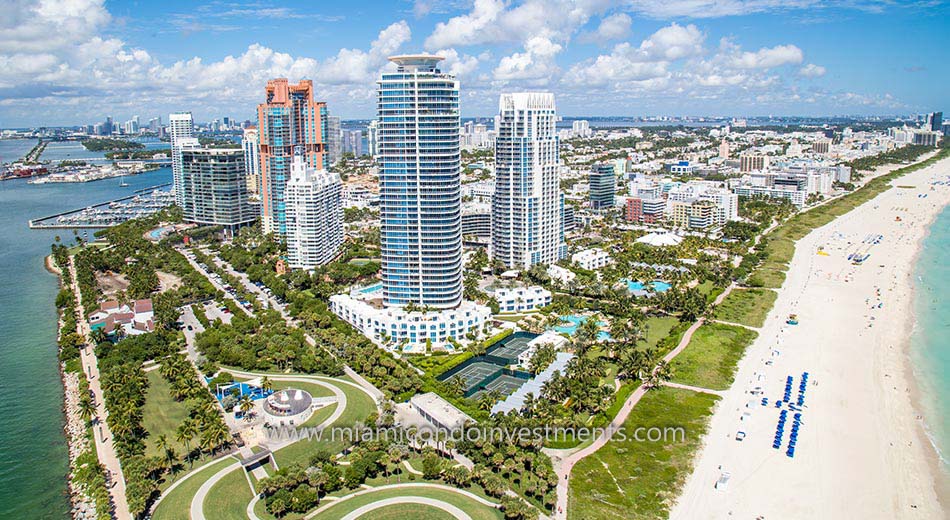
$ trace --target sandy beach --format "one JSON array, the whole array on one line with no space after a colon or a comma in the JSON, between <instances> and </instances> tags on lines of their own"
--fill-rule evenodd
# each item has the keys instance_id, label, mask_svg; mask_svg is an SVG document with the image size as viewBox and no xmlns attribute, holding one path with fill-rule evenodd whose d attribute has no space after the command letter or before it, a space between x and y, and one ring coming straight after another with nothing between
<instances>
[{"instance_id":1,"label":"sandy beach","mask_svg":"<svg viewBox=\"0 0 950 520\"><path fill-rule=\"evenodd\" d=\"M908 356L909 336L914 324L912 274L916 255L929 225L950 200L950 185L931 186L932 180L946 181L950 172L950 160L946 160L898 179L891 189L799 241L783 288L760 334L739 365L736 381L718 406L694 470L671 514L672 519L716 518L771 519L840 518L946 518L950 497L935 451L924 434L925 425L914 402L914 384ZM809 372L794 458L786 455L795 410L789 410L780 449L772 448L780 412L774 402L782 399L788 375L793 377L791 400L796 403L803 372ZM732 474L725 489L714 489L722 472ZM848 255L870 255L862 265L853 265ZM798 314L799 325L785 324L789 314ZM739 429L747 433L744 441L735 440Z\"/></svg>"}]
</instances>

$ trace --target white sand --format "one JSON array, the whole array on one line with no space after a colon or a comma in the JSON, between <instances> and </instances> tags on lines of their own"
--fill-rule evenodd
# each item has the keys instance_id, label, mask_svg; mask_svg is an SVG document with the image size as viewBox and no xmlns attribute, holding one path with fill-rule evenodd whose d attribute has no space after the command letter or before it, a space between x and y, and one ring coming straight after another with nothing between
<instances>
[{"instance_id":1,"label":"white sand","mask_svg":"<svg viewBox=\"0 0 950 520\"><path fill-rule=\"evenodd\" d=\"M694 470L670 516L675 519L715 518L768 519L861 518L948 518L939 500L947 504L946 486L933 448L923 435L923 423L913 405L913 380L909 368L908 337L913 325L913 263L928 226L950 200L950 186L931 187L931 179L946 180L950 172L950 159L893 182L913 189L893 188L799 241L787 278L771 314L739 366L736 382L719 404ZM794 412L789 413L780 450L772 447L779 413L773 403L782 397L787 375L794 376L792 402L796 401L802 371L811 373L794 459L785 456ZM863 266L853 266L846 257L857 250L871 254ZM713 489L721 471L732 473L726 490ZM747 401L764 397L769 399L768 407L745 408ZM861 243L869 235L884 235L878 245ZM799 326L785 325L789 313L799 314ZM748 434L742 443L733 438L741 426ZM748 391L761 385L765 395L753 396ZM739 421L743 411L752 411L749 421ZM829 256L816 254L821 245Z\"/></svg>"}]
</instances>

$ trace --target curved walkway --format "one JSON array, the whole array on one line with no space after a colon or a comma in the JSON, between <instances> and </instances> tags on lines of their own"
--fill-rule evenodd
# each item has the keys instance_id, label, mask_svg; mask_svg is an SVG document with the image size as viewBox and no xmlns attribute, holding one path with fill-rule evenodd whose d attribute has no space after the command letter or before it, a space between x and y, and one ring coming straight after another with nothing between
<instances>
[{"instance_id":1,"label":"curved walkway","mask_svg":"<svg viewBox=\"0 0 950 520\"><path fill-rule=\"evenodd\" d=\"M184 482L190 478L204 470L206 468L219 462L225 458L230 457L230 455L226 455L221 457L215 458L203 464L197 468L193 468L181 478L177 480L170 486L164 490L158 498L151 506L150 513L154 513L161 502L167 496L175 489Z\"/></svg>"},{"instance_id":2,"label":"curved walkway","mask_svg":"<svg viewBox=\"0 0 950 520\"><path fill-rule=\"evenodd\" d=\"M404 483L400 484L393 484L369 488L345 496L321 506L304 517L305 520L311 520L329 508L352 498L374 492L395 489L416 489L423 488L436 489L462 495L488 507L499 508L500 505L468 491L441 484L427 483Z\"/></svg>"},{"instance_id":3,"label":"curved walkway","mask_svg":"<svg viewBox=\"0 0 950 520\"><path fill-rule=\"evenodd\" d=\"M236 462L214 474L208 480L203 483L196 493L191 502L190 509L190 518L193 520L204 520L203 507L204 501L212 487L229 473L242 467L240 461Z\"/></svg>"},{"instance_id":4,"label":"curved walkway","mask_svg":"<svg viewBox=\"0 0 950 520\"><path fill-rule=\"evenodd\" d=\"M567 518L569 487L569 475L574 465L584 458L594 453L604 446L623 425L633 408L646 393L648 389L641 385L630 395L618 413L601 435L589 445L571 453L559 460L552 460L558 480L556 489L557 501L553 517L559 519ZM663 360L669 363L687 347L695 331L706 321L706 317L701 317L688 328L677 347L664 356ZM731 284L716 299L710 307L718 305L729 295L736 284Z\"/></svg>"},{"instance_id":5,"label":"curved walkway","mask_svg":"<svg viewBox=\"0 0 950 520\"><path fill-rule=\"evenodd\" d=\"M426 497L410 496L402 496L382 500L360 507L341 518L341 520L356 520L369 513L375 510L392 505L405 504L420 504L437 508L446 512L453 516L458 520L472 520L470 516L458 507L443 501Z\"/></svg>"},{"instance_id":6,"label":"curved walkway","mask_svg":"<svg viewBox=\"0 0 950 520\"><path fill-rule=\"evenodd\" d=\"M371 397L373 396L359 385L351 382L320 376L288 375L282 375L248 372L228 369L231 374L246 377L260 377L265 376L274 381L297 382L302 382L320 385L331 390L338 400L337 407L333 414L315 428L324 429L331 425L342 415L347 405L346 394L331 382L349 385L362 391ZM233 471L241 468L240 461L226 467L219 471L206 481L202 485L191 501L190 516L192 520L204 520L203 505L208 493L216 483ZM294 442L294 441L290 439L270 448L273 452ZM249 518L257 518L253 513L253 507L256 500L252 500L247 509Z\"/></svg>"}]
</instances>

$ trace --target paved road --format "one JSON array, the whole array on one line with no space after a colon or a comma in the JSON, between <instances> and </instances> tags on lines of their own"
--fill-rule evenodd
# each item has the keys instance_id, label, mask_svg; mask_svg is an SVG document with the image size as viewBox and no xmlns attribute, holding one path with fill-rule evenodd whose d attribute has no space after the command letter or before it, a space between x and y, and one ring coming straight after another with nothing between
<instances>
[{"instance_id":1,"label":"paved road","mask_svg":"<svg viewBox=\"0 0 950 520\"><path fill-rule=\"evenodd\" d=\"M104 466L111 476L112 486L109 491L114 509L114 516L120 519L129 519L131 516L126 496L126 486L122 469L113 444L113 437L106 420L108 415L105 405L105 401L100 382L100 377L90 329L83 310L82 296L78 286L76 269L74 259L70 257L69 266L72 282L72 289L76 298L77 310L77 332L84 338L86 345L81 350L81 364L89 382L89 387L95 395L95 417L99 424L93 426L95 443L99 461Z\"/></svg>"},{"instance_id":2,"label":"paved road","mask_svg":"<svg viewBox=\"0 0 950 520\"><path fill-rule=\"evenodd\" d=\"M569 477L572 469L577 462L594 453L606 444L623 425L633 408L646 393L648 389L641 385L628 398L621 409L602 434L591 444L560 459L552 456L555 472L558 476L557 495L557 503L554 513L554 518L561 519L567 518L569 486ZM662 359L669 363L684 350L689 343L694 332L705 322L705 318L701 317L687 329L679 344ZM732 284L715 299L713 306L718 305L729 295L736 285Z\"/></svg>"},{"instance_id":3,"label":"paved road","mask_svg":"<svg viewBox=\"0 0 950 520\"><path fill-rule=\"evenodd\" d=\"M456 506L440 500L425 497L411 496L401 496L380 500L360 507L344 516L341 520L356 520L378 509L392 505L407 504L420 504L440 509L451 515L458 520L471 520L471 516L466 513Z\"/></svg>"}]
</instances>

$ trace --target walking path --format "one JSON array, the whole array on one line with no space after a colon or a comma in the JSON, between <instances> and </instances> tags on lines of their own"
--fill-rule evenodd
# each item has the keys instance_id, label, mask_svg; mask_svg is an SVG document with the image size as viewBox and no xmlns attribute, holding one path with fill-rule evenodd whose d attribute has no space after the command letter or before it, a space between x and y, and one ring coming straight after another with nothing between
<instances>
[{"instance_id":1,"label":"walking path","mask_svg":"<svg viewBox=\"0 0 950 520\"><path fill-rule=\"evenodd\" d=\"M305 520L310 520L316 517L327 509L338 504L359 496L374 492L395 489L402 489L407 490L424 488L435 489L459 494L476 501L486 506L494 508L498 508L500 505L468 491L446 485L431 483L403 483L401 484L393 484L375 487L359 491L324 504L304 517Z\"/></svg>"},{"instance_id":2,"label":"walking path","mask_svg":"<svg viewBox=\"0 0 950 520\"><path fill-rule=\"evenodd\" d=\"M758 331L761 329L754 327L750 326L739 323L715 319L710 319L709 322L714 323L736 327L744 328L750 330L754 331Z\"/></svg>"},{"instance_id":3,"label":"walking path","mask_svg":"<svg viewBox=\"0 0 950 520\"><path fill-rule=\"evenodd\" d=\"M623 425L633 408L649 389L641 385L630 395L618 413L601 435L588 446L573 452L562 458L555 452L550 452L553 466L558 479L557 492L557 502L553 517L557 519L563 519L567 518L570 473L575 464L584 458L594 453L604 446ZM669 363L687 347L694 332L706 321L705 317L701 317L687 329L677 347L664 356L663 360ZM731 292L736 287L733 283L717 297L712 306L720 304Z\"/></svg>"},{"instance_id":4,"label":"walking path","mask_svg":"<svg viewBox=\"0 0 950 520\"><path fill-rule=\"evenodd\" d=\"M662 385L667 387L688 390L696 392L703 393L720 396L724 396L724 392L716 390L700 387L694 386L671 382L661 382Z\"/></svg>"},{"instance_id":5,"label":"walking path","mask_svg":"<svg viewBox=\"0 0 950 520\"><path fill-rule=\"evenodd\" d=\"M107 483L112 482L109 491L113 507L114 516L120 519L127 519L131 517L126 496L126 485L123 472L113 444L113 436L106 419L108 415L105 405L105 399L101 386L94 341L92 341L91 330L85 316L81 292L78 285L74 257L69 257L69 269L71 276L71 286L77 303L76 316L78 333L84 338L85 344L80 351L82 368L87 377L90 390L94 393L95 413L93 419L94 429L93 436L99 461L107 470Z\"/></svg>"},{"instance_id":6,"label":"walking path","mask_svg":"<svg viewBox=\"0 0 950 520\"><path fill-rule=\"evenodd\" d=\"M239 460L230 465L213 475L202 484L191 501L190 510L190 518L193 520L205 520L203 509L203 503L212 487L232 471L241 469L241 464Z\"/></svg>"},{"instance_id":7,"label":"walking path","mask_svg":"<svg viewBox=\"0 0 950 520\"><path fill-rule=\"evenodd\" d=\"M420 504L440 509L451 515L458 520L471 520L472 517L456 506L440 500L425 497L411 496L403 496L385 499L362 506L344 516L341 520L356 520L371 512L391 505L406 504Z\"/></svg>"}]
</instances>

